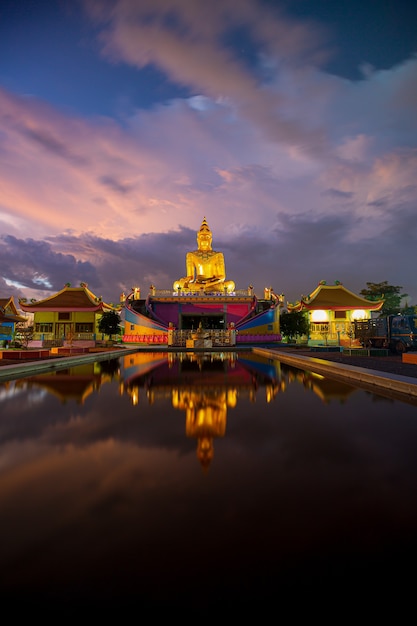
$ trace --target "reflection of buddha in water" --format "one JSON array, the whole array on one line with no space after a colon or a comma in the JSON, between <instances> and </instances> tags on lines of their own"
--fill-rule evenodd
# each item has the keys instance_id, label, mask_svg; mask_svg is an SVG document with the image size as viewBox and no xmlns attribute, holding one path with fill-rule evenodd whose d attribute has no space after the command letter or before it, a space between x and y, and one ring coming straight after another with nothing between
<instances>
[{"instance_id":1,"label":"reflection of buddha in water","mask_svg":"<svg viewBox=\"0 0 417 626\"><path fill-rule=\"evenodd\" d=\"M237 389L203 391L199 390L181 390L173 389L172 394L172 406L186 412L186 433L188 437L198 438L197 455L203 468L207 470L213 457L214 452L213 441L214 437L223 437L226 429L227 408L235 408L237 401Z\"/></svg>"},{"instance_id":2,"label":"reflection of buddha in water","mask_svg":"<svg viewBox=\"0 0 417 626\"><path fill-rule=\"evenodd\" d=\"M226 281L225 265L223 253L212 250L212 235L205 218L204 218L197 237L198 250L186 253L186 269L187 275L174 282L173 289L178 290L203 292L222 291L226 290L229 293L234 291L236 284L232 281Z\"/></svg>"}]
</instances>

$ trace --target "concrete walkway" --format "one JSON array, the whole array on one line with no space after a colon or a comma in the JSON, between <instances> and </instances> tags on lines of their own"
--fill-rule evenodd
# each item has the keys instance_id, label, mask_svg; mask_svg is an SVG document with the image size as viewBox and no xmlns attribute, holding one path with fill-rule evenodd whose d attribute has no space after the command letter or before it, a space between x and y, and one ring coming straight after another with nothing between
<instances>
[{"instance_id":1,"label":"concrete walkway","mask_svg":"<svg viewBox=\"0 0 417 626\"><path fill-rule=\"evenodd\" d=\"M34 374L35 373L58 370L83 364L87 362L102 361L125 356L128 354L137 352L137 348L123 348L119 349L113 349L106 351L94 352L65 357L54 357L32 361L24 361L20 363L0 366L0 382L3 380L8 380Z\"/></svg>"},{"instance_id":2,"label":"concrete walkway","mask_svg":"<svg viewBox=\"0 0 417 626\"><path fill-rule=\"evenodd\" d=\"M358 386L386 395L398 394L403 400L409 397L417 400L417 379L408 377L350 365L334 362L323 359L301 355L293 354L278 349L254 348L254 353L267 357L277 359L281 362L297 368L310 371L357 386Z\"/></svg>"}]
</instances>

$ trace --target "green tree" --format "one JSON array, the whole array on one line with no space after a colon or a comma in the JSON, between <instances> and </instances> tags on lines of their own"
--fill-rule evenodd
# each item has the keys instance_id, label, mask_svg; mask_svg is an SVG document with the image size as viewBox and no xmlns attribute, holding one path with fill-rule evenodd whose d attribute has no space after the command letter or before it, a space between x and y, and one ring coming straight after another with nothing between
<instances>
[{"instance_id":1,"label":"green tree","mask_svg":"<svg viewBox=\"0 0 417 626\"><path fill-rule=\"evenodd\" d=\"M389 285L387 281L379 283L366 282L367 289L362 289L359 293L367 299L373 301L384 299L384 304L380 312L380 317L392 314L397 314L401 312L401 300L408 297L408 294L399 294L403 288L402 286L397 286Z\"/></svg>"},{"instance_id":2,"label":"green tree","mask_svg":"<svg viewBox=\"0 0 417 626\"><path fill-rule=\"evenodd\" d=\"M26 322L16 322L15 329L13 337L13 342L17 345L21 345L25 348L27 348L34 335L34 329L33 325L29 326L26 325Z\"/></svg>"},{"instance_id":3,"label":"green tree","mask_svg":"<svg viewBox=\"0 0 417 626\"><path fill-rule=\"evenodd\" d=\"M120 322L120 318L118 314L114 311L108 311L103 314L99 321L99 331L107 335L112 339L113 335L117 335L121 329Z\"/></svg>"},{"instance_id":4,"label":"green tree","mask_svg":"<svg viewBox=\"0 0 417 626\"><path fill-rule=\"evenodd\" d=\"M306 315L302 310L298 312L285 312L281 313L280 318L280 328L281 334L291 340L296 337L308 334L309 328L309 324L308 319Z\"/></svg>"},{"instance_id":5,"label":"green tree","mask_svg":"<svg viewBox=\"0 0 417 626\"><path fill-rule=\"evenodd\" d=\"M409 305L408 301L406 301L403 308L401 309L401 313L404 315L413 315L417 313L417 306Z\"/></svg>"}]
</instances>

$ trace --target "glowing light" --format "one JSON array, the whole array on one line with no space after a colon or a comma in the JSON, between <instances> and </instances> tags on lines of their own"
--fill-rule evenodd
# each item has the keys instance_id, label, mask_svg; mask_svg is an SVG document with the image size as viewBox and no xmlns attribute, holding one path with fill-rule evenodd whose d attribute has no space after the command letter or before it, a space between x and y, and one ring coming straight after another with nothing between
<instances>
[{"instance_id":1,"label":"glowing light","mask_svg":"<svg viewBox=\"0 0 417 626\"><path fill-rule=\"evenodd\" d=\"M311 321L316 322L327 322L328 320L328 313L324 310L313 310L311 314Z\"/></svg>"},{"instance_id":2,"label":"glowing light","mask_svg":"<svg viewBox=\"0 0 417 626\"><path fill-rule=\"evenodd\" d=\"M366 318L366 314L365 310L354 310L351 315L351 319L354 320L364 319Z\"/></svg>"}]
</instances>

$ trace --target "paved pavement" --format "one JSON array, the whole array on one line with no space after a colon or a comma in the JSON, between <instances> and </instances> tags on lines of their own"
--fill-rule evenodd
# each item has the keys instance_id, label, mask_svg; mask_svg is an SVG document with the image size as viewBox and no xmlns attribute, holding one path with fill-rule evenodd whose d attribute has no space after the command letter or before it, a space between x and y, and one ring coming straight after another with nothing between
<instances>
[{"instance_id":1,"label":"paved pavement","mask_svg":"<svg viewBox=\"0 0 417 626\"><path fill-rule=\"evenodd\" d=\"M413 376L398 373L401 362L394 361L395 357L376 357L379 369L373 369L366 365L372 365L376 360L368 357L355 357L355 364L349 359L353 358L337 353L317 353L293 349L272 349L254 348L256 353L264 356L278 358L282 363L302 369L312 371L328 377L346 382L386 396L393 397L417 404L417 378L416 373L417 365L409 364L403 364L412 368ZM387 359L386 366L390 371L380 369L383 368L381 359ZM357 360L362 358L370 361Z\"/></svg>"},{"instance_id":2,"label":"paved pavement","mask_svg":"<svg viewBox=\"0 0 417 626\"><path fill-rule=\"evenodd\" d=\"M387 373L407 376L417 378L417 364L403 363L401 355L377 356L364 356L348 355L338 352L325 352L315 353L308 350L290 349L287 352L318 358L353 366L376 370Z\"/></svg>"}]
</instances>

